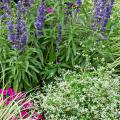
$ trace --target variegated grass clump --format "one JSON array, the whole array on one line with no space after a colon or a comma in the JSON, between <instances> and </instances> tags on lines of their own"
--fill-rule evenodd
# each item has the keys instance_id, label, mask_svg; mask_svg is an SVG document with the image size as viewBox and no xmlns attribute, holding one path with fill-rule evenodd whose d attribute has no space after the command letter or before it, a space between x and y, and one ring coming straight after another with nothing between
<instances>
[{"instance_id":1,"label":"variegated grass clump","mask_svg":"<svg viewBox=\"0 0 120 120\"><path fill-rule=\"evenodd\" d=\"M35 111L35 107L33 102L30 100L28 100L28 96L27 98L26 93L21 92L17 93L11 88L10 87L7 89L1 89L0 87L0 120L45 120L45 119L42 113L40 114L39 114Z\"/></svg>"},{"instance_id":2,"label":"variegated grass clump","mask_svg":"<svg viewBox=\"0 0 120 120\"><path fill-rule=\"evenodd\" d=\"M5 105L5 103L9 98L9 97L5 99L3 99L3 95L0 95L0 119L3 120L18 120L18 116L19 116L19 120L23 120L23 117L21 114L21 110L23 109L22 106L23 108L23 104L20 103L24 100L23 99L19 99L18 101L13 100L7 105ZM32 116L30 116L25 119L24 120L30 120L30 117Z\"/></svg>"}]
</instances>

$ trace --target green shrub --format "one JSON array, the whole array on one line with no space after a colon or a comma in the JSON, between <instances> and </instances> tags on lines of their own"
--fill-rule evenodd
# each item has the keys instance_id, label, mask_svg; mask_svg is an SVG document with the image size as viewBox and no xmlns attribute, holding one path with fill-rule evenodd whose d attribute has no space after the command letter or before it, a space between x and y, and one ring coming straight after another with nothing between
<instances>
[{"instance_id":1,"label":"green shrub","mask_svg":"<svg viewBox=\"0 0 120 120\"><path fill-rule=\"evenodd\" d=\"M44 88L45 93L43 94L39 91L31 96L35 98L34 101L36 105L37 106L41 106L37 108L39 112L40 107L46 111L46 119L49 120L118 120L118 104L119 100L118 99L119 85L119 81L120 77L113 74L112 75L112 71L106 71L104 67L103 69L102 66L99 70L92 72L88 72L78 73L70 71L64 71L62 72L60 77L56 77L57 82L55 81L45 87Z\"/></svg>"}]
</instances>

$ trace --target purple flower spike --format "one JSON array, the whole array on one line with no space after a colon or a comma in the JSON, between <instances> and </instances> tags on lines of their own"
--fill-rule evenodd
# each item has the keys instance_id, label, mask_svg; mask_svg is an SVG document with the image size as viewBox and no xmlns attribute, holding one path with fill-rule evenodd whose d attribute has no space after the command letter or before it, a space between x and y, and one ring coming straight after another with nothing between
<instances>
[{"instance_id":1,"label":"purple flower spike","mask_svg":"<svg viewBox=\"0 0 120 120\"><path fill-rule=\"evenodd\" d=\"M41 2L41 5L39 7L36 19L35 26L35 30L36 34L35 32L36 36L41 36L43 34L43 30L42 32L44 26L45 16L45 5L44 0Z\"/></svg>"},{"instance_id":2,"label":"purple flower spike","mask_svg":"<svg viewBox=\"0 0 120 120\"><path fill-rule=\"evenodd\" d=\"M27 41L27 33L25 21L23 19L19 19L21 20L18 20L17 24L16 33L16 42L15 47L20 49L24 49L25 46Z\"/></svg>"},{"instance_id":3,"label":"purple flower spike","mask_svg":"<svg viewBox=\"0 0 120 120\"><path fill-rule=\"evenodd\" d=\"M15 38L14 29L13 21L10 21L8 27L9 30L8 39L9 40L12 42L14 42L16 37Z\"/></svg>"},{"instance_id":4,"label":"purple flower spike","mask_svg":"<svg viewBox=\"0 0 120 120\"><path fill-rule=\"evenodd\" d=\"M25 21L23 19L21 15L21 1L19 0L17 5L18 9L17 23L16 27L16 31L14 30L14 26L13 21L10 21L9 24L9 31L8 38L11 42L12 43L12 47L15 49L18 49L23 50L25 47L27 40L27 33Z\"/></svg>"},{"instance_id":5,"label":"purple flower spike","mask_svg":"<svg viewBox=\"0 0 120 120\"><path fill-rule=\"evenodd\" d=\"M21 17L21 9L22 5L21 7L21 1L19 0L17 5L18 11L18 17L17 15L18 21Z\"/></svg>"},{"instance_id":6,"label":"purple flower spike","mask_svg":"<svg viewBox=\"0 0 120 120\"><path fill-rule=\"evenodd\" d=\"M22 27L23 33L21 36L21 47L24 48L25 44L26 46L27 40L27 34L26 25L24 21L25 20L22 21L23 29Z\"/></svg>"},{"instance_id":7,"label":"purple flower spike","mask_svg":"<svg viewBox=\"0 0 120 120\"><path fill-rule=\"evenodd\" d=\"M92 29L95 30L96 30L96 29L101 31L101 33L102 31L102 35L106 36L103 34L103 32L104 34L106 30L106 26L107 24L109 19L112 12L112 8L114 3L114 0L96 0L98 1L95 0L94 3L94 22L92 26ZM105 38L107 37L103 37Z\"/></svg>"},{"instance_id":8,"label":"purple flower spike","mask_svg":"<svg viewBox=\"0 0 120 120\"><path fill-rule=\"evenodd\" d=\"M8 14L4 13L6 14L1 15L0 18L2 19L6 19L8 16Z\"/></svg>"},{"instance_id":9,"label":"purple flower spike","mask_svg":"<svg viewBox=\"0 0 120 120\"><path fill-rule=\"evenodd\" d=\"M0 8L4 14L2 15L0 15L0 18L4 19L10 16L12 12L11 11L10 6L9 8L10 2L10 0L1 0L0 2L2 2L2 5L1 3ZM4 21L3 20L3 22L4 22ZM5 23L6 23L6 22L5 21Z\"/></svg>"}]
</instances>

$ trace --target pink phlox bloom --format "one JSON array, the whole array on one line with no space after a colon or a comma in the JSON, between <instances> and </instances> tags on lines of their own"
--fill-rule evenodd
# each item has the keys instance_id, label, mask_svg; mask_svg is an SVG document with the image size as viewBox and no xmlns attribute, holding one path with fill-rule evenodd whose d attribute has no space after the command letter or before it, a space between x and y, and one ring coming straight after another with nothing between
<instances>
[{"instance_id":1,"label":"pink phlox bloom","mask_svg":"<svg viewBox=\"0 0 120 120\"><path fill-rule=\"evenodd\" d=\"M48 7L47 10L48 13L52 13L53 12L53 8L52 7Z\"/></svg>"},{"instance_id":2,"label":"pink phlox bloom","mask_svg":"<svg viewBox=\"0 0 120 120\"><path fill-rule=\"evenodd\" d=\"M5 105L9 105L11 101L12 102L14 100L15 96L14 96L10 97L10 98L6 100Z\"/></svg>"},{"instance_id":3,"label":"pink phlox bloom","mask_svg":"<svg viewBox=\"0 0 120 120\"><path fill-rule=\"evenodd\" d=\"M43 114L39 114L38 116L38 120L45 120L43 116Z\"/></svg>"},{"instance_id":4,"label":"pink phlox bloom","mask_svg":"<svg viewBox=\"0 0 120 120\"><path fill-rule=\"evenodd\" d=\"M0 90L0 94L7 95L7 90L1 89Z\"/></svg>"},{"instance_id":5,"label":"pink phlox bloom","mask_svg":"<svg viewBox=\"0 0 120 120\"><path fill-rule=\"evenodd\" d=\"M27 111L26 110L22 110L21 113L22 118L25 119L28 117L29 117L29 115Z\"/></svg>"},{"instance_id":6,"label":"pink phlox bloom","mask_svg":"<svg viewBox=\"0 0 120 120\"><path fill-rule=\"evenodd\" d=\"M8 90L8 94L11 98L12 97L15 95L15 91L11 88L9 86Z\"/></svg>"}]
</instances>

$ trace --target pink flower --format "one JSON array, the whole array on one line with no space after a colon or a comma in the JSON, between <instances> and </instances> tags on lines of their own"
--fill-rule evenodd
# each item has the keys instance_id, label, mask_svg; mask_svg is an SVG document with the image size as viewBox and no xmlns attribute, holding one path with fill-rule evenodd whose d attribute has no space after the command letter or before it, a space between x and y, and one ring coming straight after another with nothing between
<instances>
[{"instance_id":1,"label":"pink flower","mask_svg":"<svg viewBox=\"0 0 120 120\"><path fill-rule=\"evenodd\" d=\"M8 91L8 96L9 94L11 98L12 97L15 95L15 91L11 88L9 86Z\"/></svg>"},{"instance_id":2,"label":"pink flower","mask_svg":"<svg viewBox=\"0 0 120 120\"><path fill-rule=\"evenodd\" d=\"M43 115L41 113L39 116L38 114L38 119L44 120Z\"/></svg>"},{"instance_id":3,"label":"pink flower","mask_svg":"<svg viewBox=\"0 0 120 120\"><path fill-rule=\"evenodd\" d=\"M12 102L13 101L15 96L13 96L8 99L7 100L5 103L5 105L9 105L11 101Z\"/></svg>"},{"instance_id":4,"label":"pink flower","mask_svg":"<svg viewBox=\"0 0 120 120\"><path fill-rule=\"evenodd\" d=\"M0 94L7 95L7 90L0 89Z\"/></svg>"},{"instance_id":5,"label":"pink flower","mask_svg":"<svg viewBox=\"0 0 120 120\"><path fill-rule=\"evenodd\" d=\"M23 101L22 102L23 105L22 108L28 108L29 109L33 107L33 102L28 102L25 100Z\"/></svg>"},{"instance_id":6,"label":"pink flower","mask_svg":"<svg viewBox=\"0 0 120 120\"><path fill-rule=\"evenodd\" d=\"M48 7L47 10L48 13L52 13L53 12L53 8L52 7Z\"/></svg>"},{"instance_id":7,"label":"pink flower","mask_svg":"<svg viewBox=\"0 0 120 120\"><path fill-rule=\"evenodd\" d=\"M22 118L25 119L28 117L29 117L29 115L27 111L26 110L22 110L21 113Z\"/></svg>"}]
</instances>

